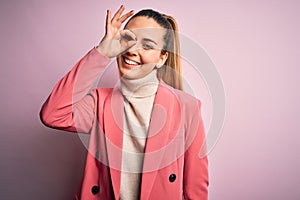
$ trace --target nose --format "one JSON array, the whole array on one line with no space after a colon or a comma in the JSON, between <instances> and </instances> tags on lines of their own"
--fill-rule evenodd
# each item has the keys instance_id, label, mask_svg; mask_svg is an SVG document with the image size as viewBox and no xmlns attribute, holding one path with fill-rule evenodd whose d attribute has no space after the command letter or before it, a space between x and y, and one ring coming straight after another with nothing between
<instances>
[{"instance_id":1,"label":"nose","mask_svg":"<svg viewBox=\"0 0 300 200\"><path fill-rule=\"evenodd\" d=\"M137 56L138 55L141 48L139 44L137 43L131 47L127 50L126 54L132 56Z\"/></svg>"}]
</instances>

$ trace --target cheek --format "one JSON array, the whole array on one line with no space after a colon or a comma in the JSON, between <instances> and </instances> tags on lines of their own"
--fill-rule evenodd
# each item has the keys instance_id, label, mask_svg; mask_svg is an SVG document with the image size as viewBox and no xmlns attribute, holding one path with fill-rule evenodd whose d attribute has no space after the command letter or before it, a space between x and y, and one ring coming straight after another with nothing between
<instances>
[{"instance_id":1,"label":"cheek","mask_svg":"<svg viewBox=\"0 0 300 200\"><path fill-rule=\"evenodd\" d=\"M141 58L143 59L141 59L144 64L149 64L153 63L154 64L158 63L158 62L160 59L160 51L151 51L153 52L149 52L145 53Z\"/></svg>"}]
</instances>

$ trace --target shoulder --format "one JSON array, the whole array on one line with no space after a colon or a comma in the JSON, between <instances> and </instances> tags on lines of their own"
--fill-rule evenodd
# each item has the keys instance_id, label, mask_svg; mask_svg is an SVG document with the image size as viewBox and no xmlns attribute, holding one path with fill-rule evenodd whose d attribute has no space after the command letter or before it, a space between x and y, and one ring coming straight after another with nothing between
<instances>
[{"instance_id":1,"label":"shoulder","mask_svg":"<svg viewBox=\"0 0 300 200\"><path fill-rule=\"evenodd\" d=\"M198 124L198 123L201 119L201 101L197 98L183 91L174 88L170 86L165 83L161 82L160 87L165 91L164 94L167 97L163 97L168 100L169 106L166 107L172 110L173 114L177 116L181 116L180 119L184 119L181 122L183 123L186 130L190 130L192 129L190 128L195 126L191 124Z\"/></svg>"},{"instance_id":2,"label":"shoulder","mask_svg":"<svg viewBox=\"0 0 300 200\"><path fill-rule=\"evenodd\" d=\"M197 98L181 90L176 89L170 86L162 81L160 83L160 87L162 87L170 94L167 94L173 96L173 98L177 98L176 99L180 104L184 108L188 110L198 110L201 105L201 101Z\"/></svg>"}]
</instances>

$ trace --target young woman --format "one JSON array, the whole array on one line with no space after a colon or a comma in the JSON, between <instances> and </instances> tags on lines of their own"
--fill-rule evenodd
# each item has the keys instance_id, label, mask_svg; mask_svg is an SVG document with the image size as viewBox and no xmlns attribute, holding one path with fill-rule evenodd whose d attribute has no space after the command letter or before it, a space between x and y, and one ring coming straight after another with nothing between
<instances>
[{"instance_id":1,"label":"young woman","mask_svg":"<svg viewBox=\"0 0 300 200\"><path fill-rule=\"evenodd\" d=\"M200 157L200 151L205 151L205 136L200 107L200 101L182 91L182 86L179 49L179 43L176 21L171 17L152 10L142 10L133 16L133 11L122 15L125 8L121 6L114 16L108 10L106 18L106 31L105 35L97 47L92 48L56 85L41 109L40 116L43 123L49 127L74 132L90 133L89 151L87 155L85 171L80 189L76 195L76 199L131 200L161 199L174 200L185 199L206 200L208 195L208 162L206 156ZM120 76L119 82L115 88L92 88L100 75L113 57L116 57ZM120 30L121 26L130 17L124 29Z\"/></svg>"}]
</instances>

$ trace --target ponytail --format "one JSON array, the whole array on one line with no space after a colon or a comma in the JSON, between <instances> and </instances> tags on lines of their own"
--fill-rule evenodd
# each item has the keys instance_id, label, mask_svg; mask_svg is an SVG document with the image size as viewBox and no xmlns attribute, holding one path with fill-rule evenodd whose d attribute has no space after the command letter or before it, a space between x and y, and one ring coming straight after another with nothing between
<instances>
[{"instance_id":1,"label":"ponytail","mask_svg":"<svg viewBox=\"0 0 300 200\"><path fill-rule=\"evenodd\" d=\"M164 48L168 53L168 57L166 61L164 66L158 69L158 77L171 86L176 89L183 90L182 77L181 66L180 49L180 45L178 32L178 28L177 24L175 20L172 16L167 16L169 15L162 14L163 17L168 21L170 28L170 29L166 31L169 32L166 36L166 48Z\"/></svg>"}]
</instances>

